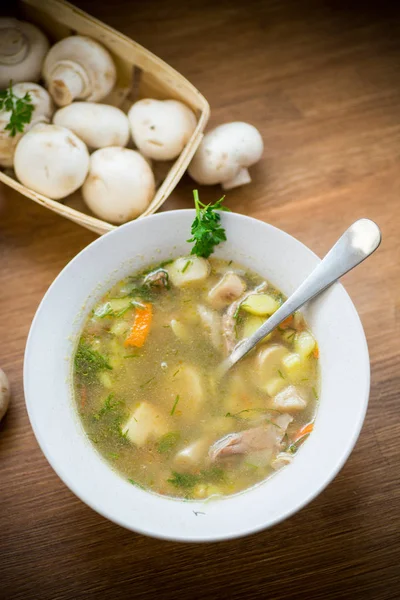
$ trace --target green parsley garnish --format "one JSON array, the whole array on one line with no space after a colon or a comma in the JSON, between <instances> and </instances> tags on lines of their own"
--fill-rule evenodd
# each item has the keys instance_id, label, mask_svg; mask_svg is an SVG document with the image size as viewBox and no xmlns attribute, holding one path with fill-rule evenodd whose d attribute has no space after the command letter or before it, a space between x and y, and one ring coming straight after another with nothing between
<instances>
[{"instance_id":1,"label":"green parsley garnish","mask_svg":"<svg viewBox=\"0 0 400 600\"><path fill-rule=\"evenodd\" d=\"M93 380L99 371L112 370L112 368L105 357L95 350L85 341L81 338L75 355L74 362L76 372L79 376L88 378L88 380Z\"/></svg>"},{"instance_id":2,"label":"green parsley garnish","mask_svg":"<svg viewBox=\"0 0 400 600\"><path fill-rule=\"evenodd\" d=\"M196 216L192 224L191 229L192 238L186 241L195 244L191 251L191 255L196 255L200 257L208 258L214 250L214 247L223 241L226 241L226 234L224 229L220 223L220 214L216 211L230 211L227 207L222 206L224 196L214 204L204 205L199 199L198 191L194 189L193 193L196 212Z\"/></svg>"},{"instance_id":3,"label":"green parsley garnish","mask_svg":"<svg viewBox=\"0 0 400 600\"><path fill-rule=\"evenodd\" d=\"M11 80L8 89L0 91L0 111L6 111L11 112L10 118L8 123L5 127L5 130L10 131L9 136L14 137L18 132L23 133L26 124L30 123L32 116L34 106L31 100L31 95L27 92L21 99L13 93L12 82Z\"/></svg>"}]
</instances>

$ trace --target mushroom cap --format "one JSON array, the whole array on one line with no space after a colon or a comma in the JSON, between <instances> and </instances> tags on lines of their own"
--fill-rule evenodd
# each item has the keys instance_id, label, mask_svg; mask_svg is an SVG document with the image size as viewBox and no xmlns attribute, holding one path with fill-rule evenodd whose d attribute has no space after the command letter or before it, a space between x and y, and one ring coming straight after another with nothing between
<instances>
[{"instance_id":1,"label":"mushroom cap","mask_svg":"<svg viewBox=\"0 0 400 600\"><path fill-rule=\"evenodd\" d=\"M9 405L10 395L10 388L7 376L0 367L0 422L5 414L7 410Z\"/></svg>"},{"instance_id":2,"label":"mushroom cap","mask_svg":"<svg viewBox=\"0 0 400 600\"><path fill-rule=\"evenodd\" d=\"M14 84L23 81L32 81L36 82L40 79L42 66L44 58L49 48L49 42L43 33L34 25L30 23L12 18L0 18L0 89L6 88L9 84L11 79Z\"/></svg>"},{"instance_id":3,"label":"mushroom cap","mask_svg":"<svg viewBox=\"0 0 400 600\"><path fill-rule=\"evenodd\" d=\"M130 135L129 122L125 113L120 109L110 105L87 102L73 102L73 103L55 112L53 120L54 124L61 126L66 127L72 131L88 146L95 149L111 146L127 146Z\"/></svg>"},{"instance_id":4,"label":"mushroom cap","mask_svg":"<svg viewBox=\"0 0 400 600\"><path fill-rule=\"evenodd\" d=\"M95 102L101 100L110 93L116 82L116 68L110 53L98 42L86 36L75 35L63 39L52 46L46 56L43 66L42 74L51 95L58 106L65 106L71 103L75 98Z\"/></svg>"},{"instance_id":5,"label":"mushroom cap","mask_svg":"<svg viewBox=\"0 0 400 600\"><path fill-rule=\"evenodd\" d=\"M153 173L145 158L137 151L119 147L108 147L96 151L91 155L89 173L82 189L83 198L90 209L99 217L115 224L120 224L139 216L149 205L155 193L155 186Z\"/></svg>"},{"instance_id":6,"label":"mushroom cap","mask_svg":"<svg viewBox=\"0 0 400 600\"><path fill-rule=\"evenodd\" d=\"M45 124L38 124L22 137L17 146L14 158L14 167L17 178L25 186L37 192L56 200L63 198L75 191L84 183L89 167L89 155L86 145L72 132L66 128Z\"/></svg>"},{"instance_id":7,"label":"mushroom cap","mask_svg":"<svg viewBox=\"0 0 400 600\"><path fill-rule=\"evenodd\" d=\"M189 174L197 183L209 185L227 182L234 179L240 171L254 164L261 158L263 151L263 140L258 130L253 126L244 122L231 122L217 127L205 135L190 164L188 170Z\"/></svg>"},{"instance_id":8,"label":"mushroom cap","mask_svg":"<svg viewBox=\"0 0 400 600\"><path fill-rule=\"evenodd\" d=\"M132 105L128 113L133 141L143 155L156 160L171 160L177 158L195 131L197 120L193 111L184 104L175 100L167 100L143 99Z\"/></svg>"},{"instance_id":9,"label":"mushroom cap","mask_svg":"<svg viewBox=\"0 0 400 600\"><path fill-rule=\"evenodd\" d=\"M0 165L4 167L11 167L13 164L13 159L16 146L22 136L26 134L32 127L40 122L46 123L50 121L53 111L53 103L50 96L44 88L36 83L26 82L16 84L12 86L13 93L20 98L24 97L26 93L30 93L31 102L34 106L31 121L25 125L23 132L17 132L15 136L10 136L10 132L4 128L9 124L11 113L8 111L0 111Z\"/></svg>"}]
</instances>

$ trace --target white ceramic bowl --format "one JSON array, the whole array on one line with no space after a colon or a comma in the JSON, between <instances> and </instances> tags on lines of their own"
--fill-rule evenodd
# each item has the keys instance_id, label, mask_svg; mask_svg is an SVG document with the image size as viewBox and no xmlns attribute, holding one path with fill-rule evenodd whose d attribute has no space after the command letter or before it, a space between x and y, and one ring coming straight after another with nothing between
<instances>
[{"instance_id":1,"label":"white ceramic bowl","mask_svg":"<svg viewBox=\"0 0 400 600\"><path fill-rule=\"evenodd\" d=\"M113 283L153 262L187 254L191 248L187 243L194 214L193 209L162 213L129 223L93 242L68 264L52 284L39 307L31 328L25 353L24 378L26 403L33 430L46 457L63 482L83 501L103 516L131 530L160 538L185 541L211 541L238 537L266 528L290 516L314 498L333 479L348 457L358 437L367 407L369 391L369 363L367 346L361 323L352 302L342 286L337 283L310 305L306 311L306 317L319 343L321 368L321 398L314 431L291 464L263 483L241 494L216 501L183 501L162 497L134 487L111 469L85 435L74 406L71 391L71 357L79 332L91 307ZM294 238L270 225L238 214L224 213L222 217L228 240L217 249L216 256L238 261L263 275L287 295L291 294L319 261L315 254Z\"/></svg>"}]
</instances>

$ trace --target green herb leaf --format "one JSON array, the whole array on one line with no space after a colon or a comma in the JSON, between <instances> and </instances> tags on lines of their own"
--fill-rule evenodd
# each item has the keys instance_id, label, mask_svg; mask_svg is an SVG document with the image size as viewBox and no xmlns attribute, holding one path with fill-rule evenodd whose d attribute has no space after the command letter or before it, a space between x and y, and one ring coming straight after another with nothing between
<instances>
[{"instance_id":1,"label":"green herb leaf","mask_svg":"<svg viewBox=\"0 0 400 600\"><path fill-rule=\"evenodd\" d=\"M146 386L150 383L155 379L155 376L152 377L148 380L139 386L141 388L145 387Z\"/></svg>"},{"instance_id":2,"label":"green herb leaf","mask_svg":"<svg viewBox=\"0 0 400 600\"><path fill-rule=\"evenodd\" d=\"M212 253L216 245L226 240L226 235L225 230L220 223L220 214L216 211L230 211L227 207L221 206L225 197L223 197L214 204L204 205L199 199L198 191L194 189L193 193L196 212L196 216L192 224L191 229L192 237L187 241L194 244L190 254L201 257L208 258Z\"/></svg>"},{"instance_id":3,"label":"green herb leaf","mask_svg":"<svg viewBox=\"0 0 400 600\"><path fill-rule=\"evenodd\" d=\"M171 417L174 414L176 407L179 401L179 395L177 395L174 402L173 406L170 413Z\"/></svg>"},{"instance_id":4,"label":"green herb leaf","mask_svg":"<svg viewBox=\"0 0 400 600\"><path fill-rule=\"evenodd\" d=\"M218 467L212 467L209 469L201 471L201 475L200 478L205 482L210 482L215 483L223 481L225 477L225 473L223 469Z\"/></svg>"},{"instance_id":5,"label":"green herb leaf","mask_svg":"<svg viewBox=\"0 0 400 600\"><path fill-rule=\"evenodd\" d=\"M132 479L128 478L128 481L133 485L141 489L145 489L144 486Z\"/></svg>"},{"instance_id":6,"label":"green herb leaf","mask_svg":"<svg viewBox=\"0 0 400 600\"><path fill-rule=\"evenodd\" d=\"M99 371L112 370L112 368L105 357L95 350L85 341L81 338L75 355L74 362L76 372L80 377L85 377L89 380L93 380Z\"/></svg>"},{"instance_id":7,"label":"green herb leaf","mask_svg":"<svg viewBox=\"0 0 400 600\"><path fill-rule=\"evenodd\" d=\"M99 420L105 415L113 411L114 411L122 405L123 405L123 401L114 400L114 394L111 393L106 399L102 408L95 414L94 415L95 420Z\"/></svg>"},{"instance_id":8,"label":"green herb leaf","mask_svg":"<svg viewBox=\"0 0 400 600\"><path fill-rule=\"evenodd\" d=\"M132 283L132 286L129 292L129 296L134 298L138 298L145 302L150 302L154 300L154 292L149 285L137 280L135 277Z\"/></svg>"},{"instance_id":9,"label":"green herb leaf","mask_svg":"<svg viewBox=\"0 0 400 600\"><path fill-rule=\"evenodd\" d=\"M285 379L285 377L281 371L281 370L278 369L278 373L281 378L284 379Z\"/></svg>"},{"instance_id":10,"label":"green herb leaf","mask_svg":"<svg viewBox=\"0 0 400 600\"><path fill-rule=\"evenodd\" d=\"M181 436L179 432L169 432L160 438L159 442L157 446L157 451L161 454L166 454L170 452L176 445L179 441Z\"/></svg>"},{"instance_id":11,"label":"green herb leaf","mask_svg":"<svg viewBox=\"0 0 400 600\"><path fill-rule=\"evenodd\" d=\"M181 271L183 274L186 271L190 264L192 264L192 260L188 259L185 264Z\"/></svg>"},{"instance_id":12,"label":"green herb leaf","mask_svg":"<svg viewBox=\"0 0 400 600\"><path fill-rule=\"evenodd\" d=\"M12 87L12 81L10 81L9 88L0 92L0 111L6 111L11 113L8 124L5 126L5 130L10 132L8 136L13 137L19 132L23 133L26 124L30 123L34 107L29 93L26 93L24 97L20 98L14 94Z\"/></svg>"},{"instance_id":13,"label":"green herb leaf","mask_svg":"<svg viewBox=\"0 0 400 600\"><path fill-rule=\"evenodd\" d=\"M172 477L169 479L167 481L176 487L185 489L189 489L193 487L200 481L200 477L196 475L188 473L181 473L174 471L172 473Z\"/></svg>"},{"instance_id":14,"label":"green herb leaf","mask_svg":"<svg viewBox=\"0 0 400 600\"><path fill-rule=\"evenodd\" d=\"M315 387L312 387L312 391L315 398L317 401L319 398L319 396L317 391Z\"/></svg>"},{"instance_id":15,"label":"green herb leaf","mask_svg":"<svg viewBox=\"0 0 400 600\"><path fill-rule=\"evenodd\" d=\"M114 312L112 309L110 302L106 302L106 303L102 305L95 310L94 315L98 318L104 318L110 316L114 316Z\"/></svg>"}]
</instances>

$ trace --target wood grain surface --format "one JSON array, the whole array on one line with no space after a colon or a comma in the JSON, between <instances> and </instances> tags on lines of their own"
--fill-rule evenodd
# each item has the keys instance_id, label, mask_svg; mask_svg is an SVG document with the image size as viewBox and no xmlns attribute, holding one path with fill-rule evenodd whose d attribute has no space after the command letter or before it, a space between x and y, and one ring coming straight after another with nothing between
<instances>
[{"instance_id":1,"label":"wood grain surface","mask_svg":"<svg viewBox=\"0 0 400 600\"><path fill-rule=\"evenodd\" d=\"M266 146L264 158L252 171L253 184L230 192L227 200L231 209L265 220L291 233L321 256L350 222L364 215L376 220L384 231L382 247L370 260L344 279L361 317L369 343L372 377L370 404L362 434L348 462L330 486L300 513L270 530L240 540L208 545L161 542L130 533L102 518L78 500L55 475L39 449L31 429L24 404L22 372L24 348L31 320L43 294L58 272L96 236L51 213L4 187L0 188L0 365L8 373L13 391L12 407L0 427L0 599L8 600L202 598L259 599L398 599L400 595L400 423L399 412L400 300L399 246L400 214L400 11L385 3L317 1L196 0L190 1L79 0L79 6L143 44L188 77L210 102L212 111L211 125L230 120L248 120L261 130ZM193 183L185 177L165 205L164 210L189 206ZM204 199L215 199L221 191L216 187L201 191Z\"/></svg>"}]
</instances>

